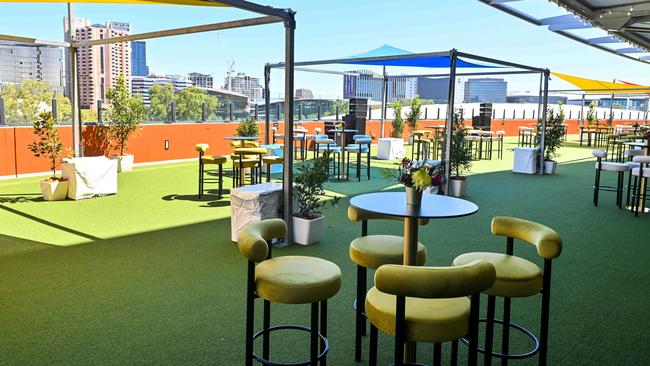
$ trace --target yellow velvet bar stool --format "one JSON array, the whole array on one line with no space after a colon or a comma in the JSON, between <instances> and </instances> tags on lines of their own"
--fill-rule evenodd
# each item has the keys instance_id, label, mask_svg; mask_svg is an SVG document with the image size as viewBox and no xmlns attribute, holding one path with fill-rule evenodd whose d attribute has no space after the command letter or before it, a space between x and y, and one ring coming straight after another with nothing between
<instances>
[{"instance_id":1,"label":"yellow velvet bar stool","mask_svg":"<svg viewBox=\"0 0 650 366\"><path fill-rule=\"evenodd\" d=\"M428 138L431 132L427 130L418 130L412 132L413 143L413 147L411 156L411 160L420 160L421 153L426 160L425 153L428 149L426 148L430 142Z\"/></svg>"},{"instance_id":2,"label":"yellow velvet bar stool","mask_svg":"<svg viewBox=\"0 0 650 366\"><path fill-rule=\"evenodd\" d=\"M270 183L271 177L271 169L272 165L281 165L285 162L282 156L264 156L262 159L263 163L266 167L266 181Z\"/></svg>"},{"instance_id":3,"label":"yellow velvet bar stool","mask_svg":"<svg viewBox=\"0 0 650 366\"><path fill-rule=\"evenodd\" d=\"M205 177L205 165L218 165L218 175L217 179L210 179L209 182L213 183L218 182L218 198L221 199L223 192L223 166L227 161L227 157L221 156L205 156L205 152L209 149L209 145L204 143L195 145L195 150L199 152L199 174L198 193L198 197L201 198L204 191L204 183L209 181Z\"/></svg>"},{"instance_id":4,"label":"yellow velvet bar stool","mask_svg":"<svg viewBox=\"0 0 650 366\"><path fill-rule=\"evenodd\" d=\"M255 184L261 181L261 174L262 158L267 152L267 150L262 148L236 148L231 156L233 163L233 186L239 187L245 185L245 181L246 169L250 169L250 177L251 184Z\"/></svg>"},{"instance_id":5,"label":"yellow velvet bar stool","mask_svg":"<svg viewBox=\"0 0 650 366\"><path fill-rule=\"evenodd\" d=\"M348 209L348 219L353 222L362 222L361 236L353 240L349 247L349 253L351 260L357 265L357 284L356 299L354 304L355 312L355 361L360 362L362 350L362 337L365 333L366 326L364 308L367 285L367 268L376 269L383 265L390 264L402 264L404 253L404 240L403 236L385 235L368 235L368 220L402 220L398 218L374 214L351 206ZM420 242L418 246L417 261L418 265L424 265L427 257L427 250ZM425 225L429 220L421 220L420 224Z\"/></svg>"},{"instance_id":6,"label":"yellow velvet bar stool","mask_svg":"<svg viewBox=\"0 0 650 366\"><path fill-rule=\"evenodd\" d=\"M496 280L493 286L483 292L488 296L487 318L483 319L486 323L485 347L479 350L484 356L485 364L490 365L492 357L501 358L501 365L507 365L509 359L520 359L532 357L539 353L539 365L546 365L547 359L550 301L552 260L560 256L563 244L559 235L553 230L541 224L526 220L510 217L496 217L492 219L491 229L493 234L507 237L506 254L485 252L466 253L455 258L454 265L463 265L478 260L490 261L496 267ZM516 298L534 296L541 293L541 318L539 339L530 331L525 328L510 321L511 299ZM528 336L534 341L535 347L529 352L517 354L509 354L509 334L510 328L517 330ZM533 245L544 262L543 269L534 263L513 255L515 239ZM503 328L501 353L492 352L494 323L502 324ZM494 320L496 296L504 299L503 314L503 320Z\"/></svg>"},{"instance_id":7,"label":"yellow velvet bar stool","mask_svg":"<svg viewBox=\"0 0 650 366\"><path fill-rule=\"evenodd\" d=\"M286 256L271 258L271 240L285 238L287 227L282 219L270 219L249 224L238 233L238 249L248 262L246 309L245 366L251 366L254 360L266 365L307 365L316 366L320 361L320 366L325 366L329 345L327 337L327 300L338 293L341 285L341 271L337 265L324 259L304 256ZM286 364L270 361L270 333L278 330L295 330L310 333L310 360L303 362ZM272 302L286 304L311 304L311 328L294 325L270 326L270 306ZM257 298L263 299L263 329L254 334L254 305ZM262 355L255 354L253 346L254 341L261 336L263 342ZM287 347L286 343L281 346Z\"/></svg>"},{"instance_id":8,"label":"yellow velvet bar stool","mask_svg":"<svg viewBox=\"0 0 650 366\"><path fill-rule=\"evenodd\" d=\"M398 265L385 265L379 268L375 275L375 286L366 295L366 307L368 318L371 323L369 366L377 365L377 351L378 329L395 337L394 365L404 365L404 350L405 342L424 342L433 343L433 366L441 366L442 343L451 342L451 365L457 365L458 357L458 340L466 336L469 340L468 366L477 364L479 309L480 293L494 285L496 275L495 266L486 261L477 260L467 264L453 267L421 267Z\"/></svg>"}]
</instances>

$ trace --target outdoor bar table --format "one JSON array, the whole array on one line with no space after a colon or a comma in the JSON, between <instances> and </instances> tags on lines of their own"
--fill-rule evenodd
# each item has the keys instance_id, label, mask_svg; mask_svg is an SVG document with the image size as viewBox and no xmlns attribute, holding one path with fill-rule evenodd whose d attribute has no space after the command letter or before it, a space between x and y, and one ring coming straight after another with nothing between
<instances>
[{"instance_id":1,"label":"outdoor bar table","mask_svg":"<svg viewBox=\"0 0 650 366\"><path fill-rule=\"evenodd\" d=\"M477 205L466 200L447 196L428 194L423 194L421 206L406 205L406 192L381 192L358 195L350 200L350 206L373 213L404 219L404 252L403 265L415 265L417 261L418 227L419 219L437 219L463 217L476 213L479 209ZM414 362L416 348L414 343L406 343L405 362Z\"/></svg>"},{"instance_id":2,"label":"outdoor bar table","mask_svg":"<svg viewBox=\"0 0 650 366\"><path fill-rule=\"evenodd\" d=\"M334 129L329 131L341 137L341 147L342 151L339 157L339 170L340 174L335 179L342 180L346 180L349 178L342 172L346 172L345 166L346 164L345 152L346 144L346 134L351 133L355 134L359 131L355 129Z\"/></svg>"},{"instance_id":3,"label":"outdoor bar table","mask_svg":"<svg viewBox=\"0 0 650 366\"><path fill-rule=\"evenodd\" d=\"M258 139L258 137L252 136L231 136L227 137L224 137L225 140L235 141L239 141L240 143L240 147L244 148L246 140L247 141L257 141Z\"/></svg>"}]
</instances>

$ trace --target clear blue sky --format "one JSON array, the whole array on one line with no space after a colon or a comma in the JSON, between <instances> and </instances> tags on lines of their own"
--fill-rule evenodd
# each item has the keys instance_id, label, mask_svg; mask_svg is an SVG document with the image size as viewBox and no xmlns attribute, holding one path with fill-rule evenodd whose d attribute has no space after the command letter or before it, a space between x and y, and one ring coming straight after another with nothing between
<instances>
[{"instance_id":1,"label":"clear blue sky","mask_svg":"<svg viewBox=\"0 0 650 366\"><path fill-rule=\"evenodd\" d=\"M650 85L650 66L594 49L517 19L474 0L421 0L401 1L307 0L261 1L261 3L278 7L289 7L297 11L296 61L350 56L367 51L385 43L414 52L440 51L455 48L463 51L541 67L547 67L554 71L605 80L615 78ZM133 33L169 28L217 22L256 15L231 9L169 6L99 5L75 5L76 14L97 23L113 20L131 22ZM226 57L216 34L212 32L147 41L148 63L153 72L182 74L194 71L213 74L220 85L227 68ZM283 61L283 26L275 25L220 31L226 50L236 62L236 70L261 77L265 62ZM0 33L21 35L47 39L62 39L66 4L25 4L1 3ZM339 76L296 73L296 87L309 87L318 96L333 97L341 94L342 82ZM544 16L556 14L555 5L545 0L530 0L525 3L526 9ZM509 90L533 90L537 88L538 78L518 77L509 79ZM274 71L272 85L272 97L277 97L281 90L282 72ZM553 80L551 88L566 88L567 84Z\"/></svg>"}]
</instances>

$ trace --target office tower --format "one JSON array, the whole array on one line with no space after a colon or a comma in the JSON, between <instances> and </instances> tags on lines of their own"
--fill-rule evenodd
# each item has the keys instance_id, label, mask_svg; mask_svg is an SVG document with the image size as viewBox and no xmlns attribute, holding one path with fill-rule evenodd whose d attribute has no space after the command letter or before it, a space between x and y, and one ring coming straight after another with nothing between
<instances>
[{"instance_id":1,"label":"office tower","mask_svg":"<svg viewBox=\"0 0 650 366\"><path fill-rule=\"evenodd\" d=\"M27 80L33 80L46 82L51 86L54 91L63 92L65 84L64 80L63 55L62 49L57 48L23 44L6 41L0 41L0 88L5 85L10 84L14 84L18 85Z\"/></svg>"},{"instance_id":2,"label":"office tower","mask_svg":"<svg viewBox=\"0 0 650 366\"><path fill-rule=\"evenodd\" d=\"M209 74L203 74L194 72L189 74L188 73L188 78L195 86L199 87L212 89L214 85L213 82L213 77Z\"/></svg>"},{"instance_id":3,"label":"office tower","mask_svg":"<svg viewBox=\"0 0 650 366\"><path fill-rule=\"evenodd\" d=\"M146 46L146 42L142 41L131 41L131 76L147 76L149 73L149 69L147 65Z\"/></svg>"},{"instance_id":4,"label":"office tower","mask_svg":"<svg viewBox=\"0 0 650 366\"><path fill-rule=\"evenodd\" d=\"M260 79L255 77L249 76L243 73L237 73L237 76L226 75L224 89L248 96L251 102L257 102L262 100L262 91L263 89L260 83Z\"/></svg>"}]
</instances>

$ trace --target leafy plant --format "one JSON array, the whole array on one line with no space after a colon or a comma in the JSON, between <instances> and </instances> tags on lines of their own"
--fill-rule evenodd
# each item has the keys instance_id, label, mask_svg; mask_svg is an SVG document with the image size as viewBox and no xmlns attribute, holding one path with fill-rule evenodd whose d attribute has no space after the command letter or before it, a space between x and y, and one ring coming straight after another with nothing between
<instances>
[{"instance_id":1,"label":"leafy plant","mask_svg":"<svg viewBox=\"0 0 650 366\"><path fill-rule=\"evenodd\" d=\"M409 128L410 132L412 133L418 129L418 124L421 113L422 103L421 99L417 96L411 100L410 105L410 109L407 115L406 123Z\"/></svg>"},{"instance_id":2,"label":"leafy plant","mask_svg":"<svg viewBox=\"0 0 650 366\"><path fill-rule=\"evenodd\" d=\"M240 122L236 130L236 136L246 136L257 137L260 133L260 129L258 124L254 118L250 117L240 121Z\"/></svg>"},{"instance_id":3,"label":"leafy plant","mask_svg":"<svg viewBox=\"0 0 650 366\"><path fill-rule=\"evenodd\" d=\"M391 137L396 138L403 138L404 122L402 115L402 110L403 106L401 102L397 99L392 102L391 106L393 109L395 114L395 118L392 122L392 126Z\"/></svg>"},{"instance_id":4,"label":"leafy plant","mask_svg":"<svg viewBox=\"0 0 650 366\"><path fill-rule=\"evenodd\" d=\"M413 161L407 158L403 158L397 169L386 169L381 172L385 178L391 179L395 179L400 183L407 187L412 187L419 191L423 191L429 187L441 185L443 174L441 170L441 165L434 165L430 164L425 161Z\"/></svg>"},{"instance_id":5,"label":"leafy plant","mask_svg":"<svg viewBox=\"0 0 650 366\"><path fill-rule=\"evenodd\" d=\"M472 164L472 152L470 147L466 142L465 134L464 109L461 107L456 110L453 114L452 120L451 143L451 150L449 160L450 170L455 173L455 177L460 177L462 172L470 169Z\"/></svg>"},{"instance_id":6,"label":"leafy plant","mask_svg":"<svg viewBox=\"0 0 650 366\"><path fill-rule=\"evenodd\" d=\"M63 144L61 143L58 131L55 126L55 121L51 112L45 112L40 114L40 118L33 123L33 131L36 138L33 143L28 145L35 157L40 157L42 156L48 160L52 173L52 177L49 179L57 180L56 173L56 164L59 158L64 153Z\"/></svg>"},{"instance_id":7,"label":"leafy plant","mask_svg":"<svg viewBox=\"0 0 650 366\"><path fill-rule=\"evenodd\" d=\"M334 197L332 200L324 201L320 198L325 194L324 184L328 179L328 168L331 161L329 154L325 155L303 163L298 167L294 179L296 186L294 190L294 197L298 203L298 212L294 216L310 220L320 217L324 208L328 205L333 206L340 202L340 197Z\"/></svg>"},{"instance_id":8,"label":"leafy plant","mask_svg":"<svg viewBox=\"0 0 650 366\"><path fill-rule=\"evenodd\" d=\"M555 112L552 108L547 111L547 117L544 142L545 146L544 159L550 161L559 156L558 150L562 145L562 141L564 134L564 127L563 125L565 117L562 103L559 103L559 111ZM536 139L536 144L539 146L541 142L541 134L538 132ZM540 131L542 127L542 121L538 119L538 131Z\"/></svg>"},{"instance_id":9,"label":"leafy plant","mask_svg":"<svg viewBox=\"0 0 650 366\"><path fill-rule=\"evenodd\" d=\"M590 101L589 108L587 112L586 119L588 121L588 125L594 125L597 127L599 123L599 121L596 115L595 105L594 101Z\"/></svg>"},{"instance_id":10,"label":"leafy plant","mask_svg":"<svg viewBox=\"0 0 650 366\"><path fill-rule=\"evenodd\" d=\"M335 115L337 107L338 107L340 116L341 115L346 114L349 112L349 102L346 100L338 99L334 101L334 102L330 108L327 112L327 115Z\"/></svg>"},{"instance_id":11,"label":"leafy plant","mask_svg":"<svg viewBox=\"0 0 650 366\"><path fill-rule=\"evenodd\" d=\"M119 150L119 155L123 155L127 149L127 142L130 136L138 129L140 124L146 113L144 105L140 98L132 96L123 76L119 76L116 86L108 91L106 96L110 106L107 111L106 116L110 123L104 130L105 136L114 149Z\"/></svg>"}]
</instances>

